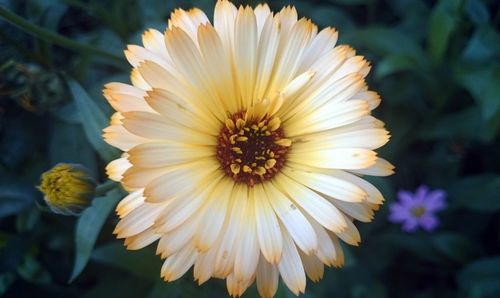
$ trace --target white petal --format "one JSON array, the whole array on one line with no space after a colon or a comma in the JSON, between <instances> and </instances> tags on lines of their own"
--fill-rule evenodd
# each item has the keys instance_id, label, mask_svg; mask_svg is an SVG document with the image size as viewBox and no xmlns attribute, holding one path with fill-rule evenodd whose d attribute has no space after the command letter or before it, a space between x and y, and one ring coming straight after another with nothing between
<instances>
[{"instance_id":1,"label":"white petal","mask_svg":"<svg viewBox=\"0 0 500 298\"><path fill-rule=\"evenodd\" d=\"M111 161L106 167L106 173L111 180L119 182L123 179L123 175L132 165L127 158L128 154L124 153L121 158Z\"/></svg>"},{"instance_id":2,"label":"white petal","mask_svg":"<svg viewBox=\"0 0 500 298\"><path fill-rule=\"evenodd\" d=\"M324 266L322 262L314 255L307 255L300 251L299 252L300 256L306 273L309 278L310 279L314 282L317 282L322 279L324 272Z\"/></svg>"},{"instance_id":3,"label":"white petal","mask_svg":"<svg viewBox=\"0 0 500 298\"><path fill-rule=\"evenodd\" d=\"M208 251L204 252L199 252L199 253L194 266L193 273L195 280L197 280L199 285L207 281L213 274L215 265L216 257L218 250L218 245L213 245Z\"/></svg>"},{"instance_id":4,"label":"white petal","mask_svg":"<svg viewBox=\"0 0 500 298\"><path fill-rule=\"evenodd\" d=\"M214 27L217 31L221 39L224 46L226 55L230 57L234 54L232 50L234 42L233 38L234 38L233 32L234 32L235 21L237 10L235 6L230 2L226 0L217 1L215 6L214 17Z\"/></svg>"},{"instance_id":5,"label":"white petal","mask_svg":"<svg viewBox=\"0 0 500 298\"><path fill-rule=\"evenodd\" d=\"M244 210L247 208L248 198L246 186L236 185L235 190L231 212L228 222L225 223L224 232L221 236L222 238L216 258L215 270L214 274L218 277L226 277L233 271L237 245L235 242L238 241L238 234Z\"/></svg>"},{"instance_id":6,"label":"white petal","mask_svg":"<svg viewBox=\"0 0 500 298\"><path fill-rule=\"evenodd\" d=\"M120 218L122 218L126 216L133 210L140 206L144 203L145 199L143 195L143 189L139 189L139 190L132 192L119 202L119 203L116 208L116 211Z\"/></svg>"},{"instance_id":7,"label":"white petal","mask_svg":"<svg viewBox=\"0 0 500 298\"><path fill-rule=\"evenodd\" d=\"M149 202L159 202L170 199L185 193L192 193L191 189L202 186L211 181L210 179L215 178L214 173L220 166L214 161L207 159L176 167L149 183L144 190L144 195ZM220 174L218 170L216 174Z\"/></svg>"},{"instance_id":8,"label":"white petal","mask_svg":"<svg viewBox=\"0 0 500 298\"><path fill-rule=\"evenodd\" d=\"M203 11L197 8L193 8L188 11L181 9L177 9L172 12L169 21L168 28L172 30L174 26L180 28L188 34L192 40L196 42L197 38L197 32L198 28L201 24L210 23L207 17Z\"/></svg>"},{"instance_id":9,"label":"white petal","mask_svg":"<svg viewBox=\"0 0 500 298\"><path fill-rule=\"evenodd\" d=\"M269 7L266 3L262 4L258 4L255 8L254 10L257 26L259 37L263 29L265 23L269 15L271 15L271 11Z\"/></svg>"},{"instance_id":10,"label":"white petal","mask_svg":"<svg viewBox=\"0 0 500 298\"><path fill-rule=\"evenodd\" d=\"M164 204L156 204L144 203L130 212L123 218L120 221L117 225L113 233L117 234L117 238L124 238L132 236L144 231L149 228L153 225L158 215L164 208Z\"/></svg>"},{"instance_id":11,"label":"white petal","mask_svg":"<svg viewBox=\"0 0 500 298\"><path fill-rule=\"evenodd\" d=\"M217 120L209 115L206 115L205 111L193 105L170 91L161 89L153 89L147 93L145 100L152 108L163 116L167 120L207 134L218 134L213 132L220 130L220 122L214 121Z\"/></svg>"},{"instance_id":12,"label":"white petal","mask_svg":"<svg viewBox=\"0 0 500 298\"><path fill-rule=\"evenodd\" d=\"M186 273L189 269L194 263L198 254L193 246L191 246L181 250L177 253L173 255L166 259L161 269L161 277L166 281L173 281L179 278Z\"/></svg>"},{"instance_id":13,"label":"white petal","mask_svg":"<svg viewBox=\"0 0 500 298\"><path fill-rule=\"evenodd\" d=\"M312 64L329 51L334 48L338 38L338 32L333 28L327 27L322 30L314 39L309 45L304 55L304 58L299 68L299 71L304 71L309 68Z\"/></svg>"},{"instance_id":14,"label":"white petal","mask_svg":"<svg viewBox=\"0 0 500 298\"><path fill-rule=\"evenodd\" d=\"M345 242L349 244L354 246L358 246L361 240L360 235L358 230L351 220L347 218L345 218L347 223L347 229L340 233L336 233L337 236Z\"/></svg>"},{"instance_id":15,"label":"white petal","mask_svg":"<svg viewBox=\"0 0 500 298\"><path fill-rule=\"evenodd\" d=\"M296 247L291 238L285 230L283 230L283 256L278 264L278 268L281 276L284 282L287 286L295 295L299 295L300 293L304 293L306 284L306 278L303 266L298 252Z\"/></svg>"},{"instance_id":16,"label":"white petal","mask_svg":"<svg viewBox=\"0 0 500 298\"><path fill-rule=\"evenodd\" d=\"M381 158L377 158L374 164L364 168L356 169L350 169L350 172L363 175L380 176L388 176L393 174L394 172L394 166L386 160Z\"/></svg>"},{"instance_id":17,"label":"white petal","mask_svg":"<svg viewBox=\"0 0 500 298\"><path fill-rule=\"evenodd\" d=\"M188 162L192 162L213 156L215 153L209 148L198 146L192 146L176 143L171 143L164 142L160 143L148 143L139 145L128 151L129 156L128 159L131 164L146 168L150 168L170 166Z\"/></svg>"},{"instance_id":18,"label":"white petal","mask_svg":"<svg viewBox=\"0 0 500 298\"><path fill-rule=\"evenodd\" d=\"M185 248L185 246L190 246L193 238L199 226L202 213L199 209L196 213L186 220L183 224L169 232L163 235L158 244L156 252L163 258L169 257L171 255L176 253L180 250ZM158 228L154 227L157 232Z\"/></svg>"},{"instance_id":19,"label":"white petal","mask_svg":"<svg viewBox=\"0 0 500 298\"><path fill-rule=\"evenodd\" d=\"M160 56L167 56L169 61L171 60L166 49L164 41L164 35L160 32L154 29L147 29L142 36L142 41L145 48L150 51Z\"/></svg>"},{"instance_id":20,"label":"white petal","mask_svg":"<svg viewBox=\"0 0 500 298\"><path fill-rule=\"evenodd\" d=\"M120 124L113 124L104 129L103 130L103 137L106 142L111 145L118 148L123 151L126 151L135 146L142 143L148 142L148 139L138 136L132 133L127 130Z\"/></svg>"},{"instance_id":21,"label":"white petal","mask_svg":"<svg viewBox=\"0 0 500 298\"><path fill-rule=\"evenodd\" d=\"M257 53L257 71L255 83L255 99L263 99L268 88L269 82L275 62L275 59L279 44L279 20L271 15L269 15L265 21L264 26L260 35Z\"/></svg>"},{"instance_id":22,"label":"white petal","mask_svg":"<svg viewBox=\"0 0 500 298\"><path fill-rule=\"evenodd\" d=\"M241 93L242 107L247 107L253 105L253 92L255 83L257 51L257 27L255 14L251 8L247 6L246 8L240 7L235 22L234 43L235 60L237 64L236 69L236 75L238 79Z\"/></svg>"},{"instance_id":23,"label":"white petal","mask_svg":"<svg viewBox=\"0 0 500 298\"><path fill-rule=\"evenodd\" d=\"M350 202L359 202L364 201L367 195L364 190L355 184L336 177L315 172L305 171L299 169L292 164L282 169L285 174L293 179L318 192L337 199Z\"/></svg>"},{"instance_id":24,"label":"white petal","mask_svg":"<svg viewBox=\"0 0 500 298\"><path fill-rule=\"evenodd\" d=\"M225 220L226 220L230 201L232 197L236 195L233 191L234 182L229 179L222 179L220 183L215 187L213 192L210 196L210 202L207 203L206 211L201 222L203 223L199 228L195 236L195 240L196 246L199 251L206 251L213 246L220 233Z\"/></svg>"},{"instance_id":25,"label":"white petal","mask_svg":"<svg viewBox=\"0 0 500 298\"><path fill-rule=\"evenodd\" d=\"M257 184L250 190L255 192L254 193L255 198L254 203L256 218L257 233L261 251L266 260L272 264L276 264L280 261L282 250L282 237L279 223L273 210L269 202L270 199L265 192L261 184Z\"/></svg>"},{"instance_id":26,"label":"white petal","mask_svg":"<svg viewBox=\"0 0 500 298\"><path fill-rule=\"evenodd\" d=\"M298 113L293 117L285 121L284 119L287 130L287 136L290 137L298 136L310 133L319 132L349 124L356 122L362 117L370 114L369 105L364 101L359 101L348 100L350 101L337 103L333 102L317 109L312 112L302 111Z\"/></svg>"},{"instance_id":27,"label":"white petal","mask_svg":"<svg viewBox=\"0 0 500 298\"><path fill-rule=\"evenodd\" d=\"M269 298L274 297L278 287L279 277L279 272L277 266L271 264L267 261L263 255L260 255L258 266L257 268L256 281L258 292L263 298Z\"/></svg>"},{"instance_id":28,"label":"white petal","mask_svg":"<svg viewBox=\"0 0 500 298\"><path fill-rule=\"evenodd\" d=\"M328 229L335 232L340 232L346 228L346 224L341 212L324 198L314 192L301 184L289 178L285 175L279 175L274 177L281 190L287 191L289 197L291 198L311 216L315 219L322 225Z\"/></svg>"},{"instance_id":29,"label":"white petal","mask_svg":"<svg viewBox=\"0 0 500 298\"><path fill-rule=\"evenodd\" d=\"M159 168L142 168L137 166L133 166L128 169L123 175L124 176L122 180L123 185L127 188L134 189L142 189L152 181L158 177L168 172L173 170L169 167Z\"/></svg>"},{"instance_id":30,"label":"white petal","mask_svg":"<svg viewBox=\"0 0 500 298\"><path fill-rule=\"evenodd\" d=\"M300 249L309 255L315 252L317 248L317 240L315 232L308 221L294 203L287 198L282 192L274 187L272 183L267 183L263 186L270 200L270 203L286 229Z\"/></svg>"},{"instance_id":31,"label":"white petal","mask_svg":"<svg viewBox=\"0 0 500 298\"><path fill-rule=\"evenodd\" d=\"M214 137L173 123L169 123L164 117L156 114L144 112L129 112L123 114L125 118L122 121L125 128L130 132L144 138L156 140L167 140L181 142L187 142L198 145L214 145Z\"/></svg>"},{"instance_id":32,"label":"white petal","mask_svg":"<svg viewBox=\"0 0 500 298\"><path fill-rule=\"evenodd\" d=\"M365 149L353 148L338 148L334 149L320 150L312 152L297 152L291 151L288 156L289 160L296 163L314 167L323 168L343 169L354 170L365 169L375 164L376 158L376 153L373 151Z\"/></svg>"},{"instance_id":33,"label":"white petal","mask_svg":"<svg viewBox=\"0 0 500 298\"><path fill-rule=\"evenodd\" d=\"M204 67L208 75L208 79L210 80L217 92L220 102L222 108L231 113L235 113L241 110L238 100L234 100L239 98L239 89L236 81L233 75L231 61L226 53L221 39L216 30L212 26L208 25L206 26L200 26L198 32L198 37L200 49L204 63Z\"/></svg>"},{"instance_id":34,"label":"white petal","mask_svg":"<svg viewBox=\"0 0 500 298\"><path fill-rule=\"evenodd\" d=\"M255 274L260 254L259 243L257 238L256 225L253 203L252 200L257 199L255 198L249 197L249 202L245 207L239 228L239 238L237 241L237 249L235 257L234 269L233 273L236 280L242 282L250 280Z\"/></svg>"},{"instance_id":35,"label":"white petal","mask_svg":"<svg viewBox=\"0 0 500 298\"><path fill-rule=\"evenodd\" d=\"M128 250L136 250L141 249L149 245L159 239L161 235L156 233L153 228L149 228L144 231L138 234L131 237L126 238L125 241L125 246L126 246Z\"/></svg>"}]
</instances>

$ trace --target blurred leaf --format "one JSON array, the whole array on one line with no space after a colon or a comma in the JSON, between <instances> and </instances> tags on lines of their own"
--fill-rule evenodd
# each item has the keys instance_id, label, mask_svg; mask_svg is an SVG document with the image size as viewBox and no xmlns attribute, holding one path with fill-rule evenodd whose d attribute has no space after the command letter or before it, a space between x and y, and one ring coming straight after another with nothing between
<instances>
[{"instance_id":1,"label":"blurred leaf","mask_svg":"<svg viewBox=\"0 0 500 298\"><path fill-rule=\"evenodd\" d=\"M492 174L482 174L484 175L471 176L459 179L454 183L450 189L450 199L454 201L459 206L480 212L496 212L500 210L500 201L499 197L500 189L500 176Z\"/></svg>"},{"instance_id":2,"label":"blurred leaf","mask_svg":"<svg viewBox=\"0 0 500 298\"><path fill-rule=\"evenodd\" d=\"M29 16L36 22L52 30L56 30L58 26L59 22L61 18L67 10L67 6L63 5L57 0L28 0L26 8Z\"/></svg>"},{"instance_id":3,"label":"blurred leaf","mask_svg":"<svg viewBox=\"0 0 500 298\"><path fill-rule=\"evenodd\" d=\"M458 73L458 79L462 86L470 92L478 104L481 108L484 120L489 121L498 116L500 111L500 64L495 64L490 67L473 70L462 69Z\"/></svg>"},{"instance_id":4,"label":"blurred leaf","mask_svg":"<svg viewBox=\"0 0 500 298\"><path fill-rule=\"evenodd\" d=\"M15 280L15 276L13 273L9 272L8 273L4 273L0 274L0 295L3 295L8 289Z\"/></svg>"},{"instance_id":5,"label":"blurred leaf","mask_svg":"<svg viewBox=\"0 0 500 298\"><path fill-rule=\"evenodd\" d=\"M329 6L322 6L315 9L311 9L311 11L308 15L320 28L329 27L333 27L339 30L341 30L341 34L346 31L343 30L354 29L355 25L352 19L346 14L342 11L333 7Z\"/></svg>"},{"instance_id":6,"label":"blurred leaf","mask_svg":"<svg viewBox=\"0 0 500 298\"><path fill-rule=\"evenodd\" d=\"M22 264L17 268L17 273L24 279L35 284L49 284L51 281L51 277L50 275L33 256L27 255L24 260Z\"/></svg>"},{"instance_id":7,"label":"blurred leaf","mask_svg":"<svg viewBox=\"0 0 500 298\"><path fill-rule=\"evenodd\" d=\"M32 230L38 224L40 220L41 212L38 208L31 208L24 212L16 216L16 227L17 231L24 232Z\"/></svg>"},{"instance_id":8,"label":"blurred leaf","mask_svg":"<svg viewBox=\"0 0 500 298\"><path fill-rule=\"evenodd\" d=\"M51 111L51 115L57 119L68 123L75 124L80 124L82 121L81 117L76 105L75 101L68 101L63 105L59 107L57 107Z\"/></svg>"},{"instance_id":9,"label":"blurred leaf","mask_svg":"<svg viewBox=\"0 0 500 298\"><path fill-rule=\"evenodd\" d=\"M380 79L384 77L398 72L407 70L414 71L419 68L418 64L412 57L405 55L401 55L398 54L394 55L390 55L377 64L375 68L375 74L376 78Z\"/></svg>"},{"instance_id":10,"label":"blurred leaf","mask_svg":"<svg viewBox=\"0 0 500 298\"><path fill-rule=\"evenodd\" d=\"M428 43L428 49L430 56L435 62L440 62L448 46L449 40L457 25L457 16L456 16L459 5L460 7L461 0L440 0L432 12L429 22Z\"/></svg>"},{"instance_id":11,"label":"blurred leaf","mask_svg":"<svg viewBox=\"0 0 500 298\"><path fill-rule=\"evenodd\" d=\"M94 177L98 177L99 171L97 167L97 157L93 149L89 143L80 124L71 124L59 121L55 121L51 132L51 136L49 140L49 153L50 163L54 165L61 162L76 163L84 165Z\"/></svg>"},{"instance_id":12,"label":"blurred leaf","mask_svg":"<svg viewBox=\"0 0 500 298\"><path fill-rule=\"evenodd\" d=\"M96 240L103 225L108 216L122 196L120 189L115 189L110 191L104 196L95 198L92 203L92 206L86 209L78 220L75 235L75 246L76 250L74 267L70 279L70 283L83 271L89 259Z\"/></svg>"},{"instance_id":13,"label":"blurred leaf","mask_svg":"<svg viewBox=\"0 0 500 298\"><path fill-rule=\"evenodd\" d=\"M160 274L160 270L162 262L160 258L156 254L152 247L134 251L130 251L126 250L122 243L114 242L96 248L92 254L92 260L101 263L111 265L137 275L154 279L158 279Z\"/></svg>"},{"instance_id":14,"label":"blurred leaf","mask_svg":"<svg viewBox=\"0 0 500 298\"><path fill-rule=\"evenodd\" d=\"M420 130L421 137L425 139L434 139L438 140L454 138L466 138L472 140L480 140L487 141L493 138L494 134L484 124L481 118L481 112L479 108L475 107L471 107L454 113L449 113L442 116L435 122L429 124L429 127Z\"/></svg>"},{"instance_id":15,"label":"blurred leaf","mask_svg":"<svg viewBox=\"0 0 500 298\"><path fill-rule=\"evenodd\" d=\"M150 298L177 297L181 297L181 288L177 286L177 288L174 284L163 282L165 281L161 280L155 283L151 291L148 295L147 297Z\"/></svg>"},{"instance_id":16,"label":"blurred leaf","mask_svg":"<svg viewBox=\"0 0 500 298\"><path fill-rule=\"evenodd\" d=\"M487 7L483 1L481 0L467 0L465 4L465 11L468 17L477 25L479 25L488 22L490 18L489 12Z\"/></svg>"},{"instance_id":17,"label":"blurred leaf","mask_svg":"<svg viewBox=\"0 0 500 298\"><path fill-rule=\"evenodd\" d=\"M445 256L451 260L457 262L465 262L476 253L478 252L477 247L468 239L462 235L455 233L437 233L432 235L431 242L437 252Z\"/></svg>"},{"instance_id":18,"label":"blurred leaf","mask_svg":"<svg viewBox=\"0 0 500 298\"><path fill-rule=\"evenodd\" d=\"M500 255L495 257L481 259L469 264L458 273L457 282L461 288L463 288L471 292L479 294L478 297L500 297Z\"/></svg>"},{"instance_id":19,"label":"blurred leaf","mask_svg":"<svg viewBox=\"0 0 500 298\"><path fill-rule=\"evenodd\" d=\"M102 134L102 129L108 125L108 119L104 114L92 100L81 86L77 82L70 78L67 78L67 80L71 93L80 113L84 130L89 141L104 160L109 161L118 156L117 151L103 141Z\"/></svg>"},{"instance_id":20,"label":"blurred leaf","mask_svg":"<svg viewBox=\"0 0 500 298\"><path fill-rule=\"evenodd\" d=\"M492 26L484 25L486 26L479 27L474 33L463 53L463 58L474 62L478 62L489 63L490 59L497 57L500 57L500 35Z\"/></svg>"},{"instance_id":21,"label":"blurred leaf","mask_svg":"<svg viewBox=\"0 0 500 298\"><path fill-rule=\"evenodd\" d=\"M356 30L348 33L340 34L339 38L345 42L353 45L357 48L363 48L368 50L373 53L383 56L392 55L405 55L411 57L416 61L425 63L426 58L420 46L416 42L416 41L396 30L384 27L368 27L368 28Z\"/></svg>"},{"instance_id":22,"label":"blurred leaf","mask_svg":"<svg viewBox=\"0 0 500 298\"><path fill-rule=\"evenodd\" d=\"M0 219L7 216L18 213L24 210L33 204L35 195L34 189L29 186L24 185L22 186L8 185L10 186L0 186Z\"/></svg>"},{"instance_id":23,"label":"blurred leaf","mask_svg":"<svg viewBox=\"0 0 500 298\"><path fill-rule=\"evenodd\" d=\"M350 5L355 5L366 4L372 1L373 0L328 0L329 2L337 4Z\"/></svg>"}]
</instances>

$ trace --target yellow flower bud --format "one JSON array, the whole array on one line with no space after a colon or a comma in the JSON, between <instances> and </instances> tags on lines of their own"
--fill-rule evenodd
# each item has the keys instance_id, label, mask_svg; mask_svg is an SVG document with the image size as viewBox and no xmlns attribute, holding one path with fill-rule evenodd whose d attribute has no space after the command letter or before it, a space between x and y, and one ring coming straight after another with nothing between
<instances>
[{"instance_id":1,"label":"yellow flower bud","mask_svg":"<svg viewBox=\"0 0 500 298\"><path fill-rule=\"evenodd\" d=\"M76 164L60 163L55 166L41 175L41 182L38 188L44 195L44 198L47 204L54 213L65 215L79 215L84 209L90 205L95 193L96 183L90 174L83 166Z\"/></svg>"}]
</instances>

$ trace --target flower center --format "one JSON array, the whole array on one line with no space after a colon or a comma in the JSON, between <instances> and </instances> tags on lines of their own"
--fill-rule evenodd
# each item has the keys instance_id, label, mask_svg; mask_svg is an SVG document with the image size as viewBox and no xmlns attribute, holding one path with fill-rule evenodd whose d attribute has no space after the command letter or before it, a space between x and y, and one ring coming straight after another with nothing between
<instances>
[{"instance_id":1,"label":"flower center","mask_svg":"<svg viewBox=\"0 0 500 298\"><path fill-rule=\"evenodd\" d=\"M425 211L426 211L424 207L420 206L412 208L411 213L412 213L414 217L418 218L422 217L425 213Z\"/></svg>"},{"instance_id":2,"label":"flower center","mask_svg":"<svg viewBox=\"0 0 500 298\"><path fill-rule=\"evenodd\" d=\"M278 117L252 118L250 120L246 112L239 112L226 119L225 126L221 129L218 140L216 155L225 173L239 183L245 183L250 186L257 184L270 179L276 175L283 166L286 160L286 155L291 145L291 140L285 138L283 130L280 126L281 122Z\"/></svg>"}]
</instances>

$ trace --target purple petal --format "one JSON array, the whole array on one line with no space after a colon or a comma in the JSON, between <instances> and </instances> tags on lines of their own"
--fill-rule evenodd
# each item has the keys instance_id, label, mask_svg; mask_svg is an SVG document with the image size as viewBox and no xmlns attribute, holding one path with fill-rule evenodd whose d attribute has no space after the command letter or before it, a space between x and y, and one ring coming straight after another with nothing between
<instances>
[{"instance_id":1,"label":"purple petal","mask_svg":"<svg viewBox=\"0 0 500 298\"><path fill-rule=\"evenodd\" d=\"M420 225L421 225L424 230L428 231L432 231L437 228L438 224L439 226L439 221L437 217L433 214L432 213L428 213L423 216L419 218Z\"/></svg>"},{"instance_id":2,"label":"purple petal","mask_svg":"<svg viewBox=\"0 0 500 298\"><path fill-rule=\"evenodd\" d=\"M402 222L406 220L410 215L409 210L404 206L400 204L396 203L393 203L389 206L390 210L389 221L394 222Z\"/></svg>"},{"instance_id":3,"label":"purple petal","mask_svg":"<svg viewBox=\"0 0 500 298\"><path fill-rule=\"evenodd\" d=\"M425 199L429 189L428 188L428 187L423 185L419 187L418 187L416 191L414 196L414 200L418 202L424 202Z\"/></svg>"},{"instance_id":4,"label":"purple petal","mask_svg":"<svg viewBox=\"0 0 500 298\"><path fill-rule=\"evenodd\" d=\"M402 205L410 207L411 205L412 207L414 203L412 202L414 201L413 194L407 191L401 190L399 190L397 195Z\"/></svg>"},{"instance_id":5,"label":"purple petal","mask_svg":"<svg viewBox=\"0 0 500 298\"><path fill-rule=\"evenodd\" d=\"M442 190L434 190L428 194L426 199L425 204L426 209L432 212L434 211L438 211L446 207L446 201L445 203L446 194L447 193Z\"/></svg>"},{"instance_id":6,"label":"purple petal","mask_svg":"<svg viewBox=\"0 0 500 298\"><path fill-rule=\"evenodd\" d=\"M419 224L418 220L412 217L410 218L408 218L402 226L402 230L406 231L407 232L415 232L417 229L419 225Z\"/></svg>"}]
</instances>

